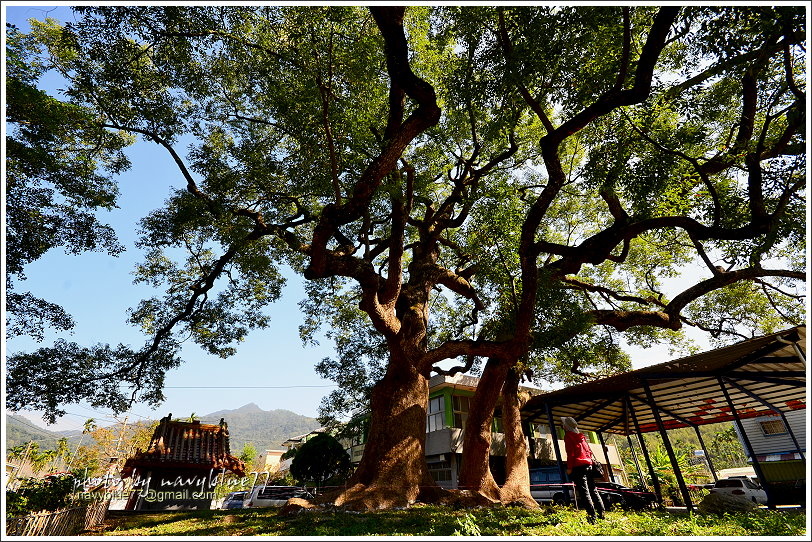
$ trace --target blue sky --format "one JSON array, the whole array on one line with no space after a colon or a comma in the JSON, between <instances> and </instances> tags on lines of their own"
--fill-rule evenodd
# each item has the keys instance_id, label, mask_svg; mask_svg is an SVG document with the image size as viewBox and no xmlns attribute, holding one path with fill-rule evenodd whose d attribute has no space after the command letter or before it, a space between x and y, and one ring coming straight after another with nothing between
<instances>
[{"instance_id":1,"label":"blue sky","mask_svg":"<svg viewBox=\"0 0 812 542\"><path fill-rule=\"evenodd\" d=\"M161 205L174 187L181 188L185 185L174 163L166 152L155 144L139 142L129 150L133 167L119 177L120 195L118 210L100 214L101 220L113 226L127 251L116 258L99 252L68 256L59 250L53 250L26 268L27 281L19 283L17 288L61 305L75 318L76 326L71 335L64 338L85 345L100 343L142 345L144 337L139 331L126 323L126 311L144 297L157 294L151 288L132 284L132 269L142 258L142 252L134 246L138 220ZM191 343L181 353L186 363L167 374L164 404L154 411L145 405L137 405L117 419L128 415L132 421L144 418L160 418L171 412L175 416L200 415L222 409L234 409L252 401L265 410L286 409L315 418L320 400L336 386L317 376L312 366L318 361L334 352L326 340L318 347L303 348L297 332L302 319L297 304L305 296L301 280L288 272L289 281L282 298L268 309L271 319L271 328L250 335L233 357L224 360L207 354ZM50 16L64 22L73 19L67 7L47 8L31 4L12 6L6 4L5 17L24 31L28 28L26 19ZM80 429L87 418L93 417L101 424L113 421L111 413L80 404L66 406L68 414L50 429ZM670 358L665 349L656 347L647 350L631 349L635 368L666 361ZM23 337L8 341L5 345L7 352L26 351L50 344L57 336L49 335L41 345ZM38 424L43 424L40 414L22 412ZM52 79L44 82L53 91L59 85Z\"/></svg>"}]
</instances>

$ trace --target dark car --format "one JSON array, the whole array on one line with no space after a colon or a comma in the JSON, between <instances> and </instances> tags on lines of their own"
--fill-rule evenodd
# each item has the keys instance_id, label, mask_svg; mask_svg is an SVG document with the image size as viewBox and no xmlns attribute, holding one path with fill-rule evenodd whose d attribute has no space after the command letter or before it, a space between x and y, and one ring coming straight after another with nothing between
<instances>
[{"instance_id":1,"label":"dark car","mask_svg":"<svg viewBox=\"0 0 812 542\"><path fill-rule=\"evenodd\" d=\"M656 503L656 497L654 493L636 488L630 488L617 483L600 481L595 483L604 503L609 508L617 506L626 510L642 510L653 507Z\"/></svg>"},{"instance_id":2,"label":"dark car","mask_svg":"<svg viewBox=\"0 0 812 542\"><path fill-rule=\"evenodd\" d=\"M550 503L557 504L563 504L569 500L571 502L573 498L573 484L561 476L561 472L557 466L548 466L544 467L531 468L529 471L530 477L530 492L532 497L538 502L544 504Z\"/></svg>"},{"instance_id":3,"label":"dark car","mask_svg":"<svg viewBox=\"0 0 812 542\"><path fill-rule=\"evenodd\" d=\"M239 491L237 492L233 492L228 494L224 500L222 504L222 509L238 509L243 508L244 501L248 493L247 491Z\"/></svg>"},{"instance_id":4,"label":"dark car","mask_svg":"<svg viewBox=\"0 0 812 542\"><path fill-rule=\"evenodd\" d=\"M567 500L573 502L575 492L573 483L566 478L562 478L560 470L557 466L530 468L530 486L531 494L538 503L566 504ZM653 507L656 503L656 498L653 492L627 487L619 483L596 481L596 487L608 510L616 506L626 510L641 510Z\"/></svg>"}]
</instances>

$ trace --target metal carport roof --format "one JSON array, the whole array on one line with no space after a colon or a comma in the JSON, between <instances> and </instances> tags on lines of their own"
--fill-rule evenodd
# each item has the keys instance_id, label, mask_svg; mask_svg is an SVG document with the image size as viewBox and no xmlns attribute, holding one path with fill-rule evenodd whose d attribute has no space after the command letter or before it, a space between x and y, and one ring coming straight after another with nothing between
<instances>
[{"instance_id":1,"label":"metal carport roof","mask_svg":"<svg viewBox=\"0 0 812 542\"><path fill-rule=\"evenodd\" d=\"M556 424L562 415L576 418L581 429L625 435L637 433L635 417L640 433L657 431L654 406L667 429L730 421L735 419L726 397L726 391L740 419L806 408L806 376L805 351L798 348L805 345L805 325L751 339L726 347L535 396L526 403L522 410L523 421L548 424L548 406Z\"/></svg>"}]
</instances>

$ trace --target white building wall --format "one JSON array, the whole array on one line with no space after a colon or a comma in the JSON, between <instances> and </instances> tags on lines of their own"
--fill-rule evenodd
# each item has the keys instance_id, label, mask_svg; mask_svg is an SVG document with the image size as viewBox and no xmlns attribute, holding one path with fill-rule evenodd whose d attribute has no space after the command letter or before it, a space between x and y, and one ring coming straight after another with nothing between
<instances>
[{"instance_id":1,"label":"white building wall","mask_svg":"<svg viewBox=\"0 0 812 542\"><path fill-rule=\"evenodd\" d=\"M789 433L773 435L765 435L760 422L773 421L781 421L781 416L775 415L741 420L742 424L755 453L759 455L789 453L797 451ZM803 452L806 452L806 409L784 412L789 425ZM734 424L737 434L739 433L738 426Z\"/></svg>"}]
</instances>

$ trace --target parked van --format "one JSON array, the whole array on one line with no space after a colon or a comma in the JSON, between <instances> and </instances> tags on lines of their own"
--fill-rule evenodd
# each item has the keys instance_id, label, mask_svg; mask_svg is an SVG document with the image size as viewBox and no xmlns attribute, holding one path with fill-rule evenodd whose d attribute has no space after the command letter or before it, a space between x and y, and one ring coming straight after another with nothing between
<instances>
[{"instance_id":1,"label":"parked van","mask_svg":"<svg viewBox=\"0 0 812 542\"><path fill-rule=\"evenodd\" d=\"M568 501L574 502L574 484L562 478L558 466L547 466L549 467L530 468L530 489L531 495L538 503L545 503L564 504Z\"/></svg>"},{"instance_id":2,"label":"parked van","mask_svg":"<svg viewBox=\"0 0 812 542\"><path fill-rule=\"evenodd\" d=\"M293 486L255 486L251 491L244 503L244 508L257 508L282 506L290 499L295 497L297 498L310 499L314 497L305 488Z\"/></svg>"},{"instance_id":3,"label":"parked van","mask_svg":"<svg viewBox=\"0 0 812 542\"><path fill-rule=\"evenodd\" d=\"M530 488L531 496L539 503L565 504L569 496L569 503L575 503L575 489L573 483L562 478L558 466L549 466L530 469ZM656 498L654 494L646 490L634 489L612 482L596 481L596 488L607 510L616 506L628 510L641 510L653 507L656 503Z\"/></svg>"}]
</instances>

